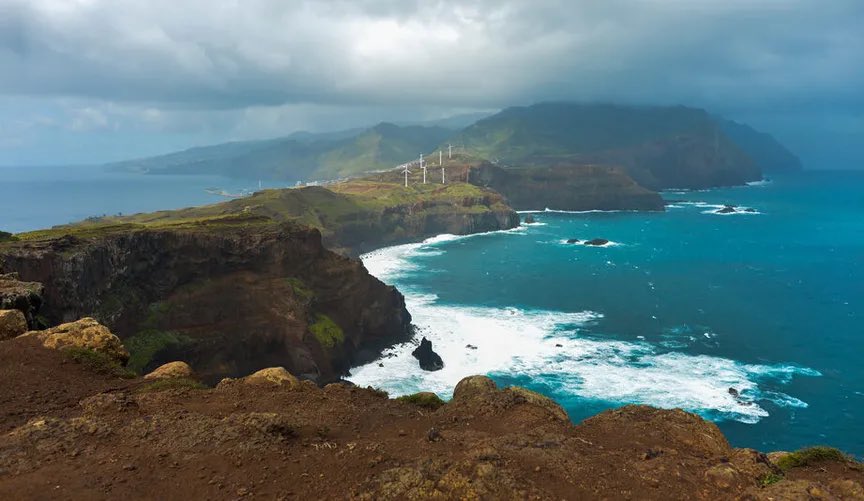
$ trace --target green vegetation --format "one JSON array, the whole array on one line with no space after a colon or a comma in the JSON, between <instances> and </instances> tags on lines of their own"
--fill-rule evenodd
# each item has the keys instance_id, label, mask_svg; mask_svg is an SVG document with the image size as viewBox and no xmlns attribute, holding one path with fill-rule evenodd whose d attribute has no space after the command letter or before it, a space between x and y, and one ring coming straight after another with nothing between
<instances>
[{"instance_id":1,"label":"green vegetation","mask_svg":"<svg viewBox=\"0 0 864 501\"><path fill-rule=\"evenodd\" d=\"M415 394L398 397L397 400L415 405L426 409L435 410L439 408L446 403L435 394L430 392L421 392Z\"/></svg>"},{"instance_id":2,"label":"green vegetation","mask_svg":"<svg viewBox=\"0 0 864 501\"><path fill-rule=\"evenodd\" d=\"M784 471L792 468L808 466L825 461L838 461L847 462L851 460L850 457L838 449L825 446L816 446L798 450L782 457L776 461L776 465Z\"/></svg>"},{"instance_id":3,"label":"green vegetation","mask_svg":"<svg viewBox=\"0 0 864 501\"><path fill-rule=\"evenodd\" d=\"M297 134L283 138L261 141L236 142L192 149L162 156L114 164L112 168L119 170L182 174L220 174L232 177L252 179L266 178L287 180L310 179L326 180L356 175L371 171L390 168L415 158L421 152L431 151L453 134L452 130L440 127L402 126L386 123L382 123L374 127L338 133L312 134Z\"/></svg>"},{"instance_id":4,"label":"green vegetation","mask_svg":"<svg viewBox=\"0 0 864 501\"><path fill-rule=\"evenodd\" d=\"M322 347L327 348L332 348L344 342L344 334L342 330L329 316L322 314L317 314L315 322L309 326L310 331Z\"/></svg>"},{"instance_id":5,"label":"green vegetation","mask_svg":"<svg viewBox=\"0 0 864 501\"><path fill-rule=\"evenodd\" d=\"M136 373L122 366L110 357L102 353L85 348L77 347L70 347L62 350L63 353L75 362L83 365L86 369L99 374L121 378L130 379L136 377Z\"/></svg>"},{"instance_id":6,"label":"green vegetation","mask_svg":"<svg viewBox=\"0 0 864 501\"><path fill-rule=\"evenodd\" d=\"M770 473L763 476L759 479L760 485L762 487L767 487L773 484L778 482L784 478L783 474L774 473Z\"/></svg>"},{"instance_id":7,"label":"green vegetation","mask_svg":"<svg viewBox=\"0 0 864 501\"><path fill-rule=\"evenodd\" d=\"M130 359L127 366L138 373L142 372L156 355L165 349L172 348L176 349L192 344L194 340L186 336L173 332L155 330L154 328L148 330L144 330L129 338L124 340L124 344L130 352Z\"/></svg>"},{"instance_id":8,"label":"green vegetation","mask_svg":"<svg viewBox=\"0 0 864 501\"><path fill-rule=\"evenodd\" d=\"M293 291L296 296L304 301L309 301L314 298L314 292L306 286L306 285L301 279L292 277L286 279L287 284L291 287Z\"/></svg>"},{"instance_id":9,"label":"green vegetation","mask_svg":"<svg viewBox=\"0 0 864 501\"><path fill-rule=\"evenodd\" d=\"M0 231L0 243L10 241L15 241L18 239L12 233L4 232L5 231Z\"/></svg>"},{"instance_id":10,"label":"green vegetation","mask_svg":"<svg viewBox=\"0 0 864 501\"><path fill-rule=\"evenodd\" d=\"M170 378L166 379L161 379L141 387L137 391L142 393L153 392L157 392L169 390L197 390L208 389L205 385L191 378Z\"/></svg>"},{"instance_id":11,"label":"green vegetation","mask_svg":"<svg viewBox=\"0 0 864 501\"><path fill-rule=\"evenodd\" d=\"M467 151L485 158L496 158L506 162L527 166L537 160L552 157L564 157L621 149L651 141L689 135L711 138L719 126L704 110L682 107L643 107L602 104L541 103L532 106L508 108L465 129L453 140L454 144L464 144Z\"/></svg>"}]
</instances>

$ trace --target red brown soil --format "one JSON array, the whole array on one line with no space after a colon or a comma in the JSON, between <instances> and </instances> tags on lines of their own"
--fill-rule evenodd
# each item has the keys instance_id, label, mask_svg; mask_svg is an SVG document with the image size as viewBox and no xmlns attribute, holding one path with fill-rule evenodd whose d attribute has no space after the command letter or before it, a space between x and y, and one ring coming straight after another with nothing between
<instances>
[{"instance_id":1,"label":"red brown soil","mask_svg":"<svg viewBox=\"0 0 864 501\"><path fill-rule=\"evenodd\" d=\"M435 411L388 398L375 391L342 385L285 387L266 387L235 383L212 389L141 392L144 380L124 380L91 373L60 353L41 348L32 338L0 342L0 499L534 499L861 499L864 471L856 463L832 462L791 470L784 479L764 489L759 482L778 470L756 451L731 448L716 426L689 413L633 406L603 413L577 425L560 420L547 405L532 403L517 392L495 390L482 395L459 397Z\"/></svg>"}]
</instances>

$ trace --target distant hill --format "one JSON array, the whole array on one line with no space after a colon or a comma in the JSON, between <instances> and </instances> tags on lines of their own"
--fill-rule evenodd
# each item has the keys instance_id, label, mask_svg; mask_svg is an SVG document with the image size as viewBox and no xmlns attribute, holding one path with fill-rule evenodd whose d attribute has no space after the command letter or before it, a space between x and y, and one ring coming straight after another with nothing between
<instances>
[{"instance_id":1,"label":"distant hill","mask_svg":"<svg viewBox=\"0 0 864 501\"><path fill-rule=\"evenodd\" d=\"M195 148L160 156L109 164L111 170L139 171L154 174L218 174L236 178L294 180L315 180L332 179L355 175L374 170L391 168L413 159L423 152L432 150L454 132L449 128L433 126L399 126L389 123L382 123L370 128L324 133L302 132L271 140L235 142Z\"/></svg>"},{"instance_id":2,"label":"distant hill","mask_svg":"<svg viewBox=\"0 0 864 501\"><path fill-rule=\"evenodd\" d=\"M721 125L704 110L680 106L670 107L642 107L605 104L543 103L530 106L508 108L465 129L452 140L470 153L497 161L506 166L517 167L544 166L579 163L598 163L622 166L639 184L652 189L675 188L697 188L742 184L747 181L760 179L761 173L757 165L722 129Z\"/></svg>"},{"instance_id":3,"label":"distant hill","mask_svg":"<svg viewBox=\"0 0 864 501\"><path fill-rule=\"evenodd\" d=\"M754 159L764 172L785 172L802 170L803 166L799 158L770 134L758 131L748 125L726 119L718 119L722 126L724 133L734 141L743 150Z\"/></svg>"}]
</instances>

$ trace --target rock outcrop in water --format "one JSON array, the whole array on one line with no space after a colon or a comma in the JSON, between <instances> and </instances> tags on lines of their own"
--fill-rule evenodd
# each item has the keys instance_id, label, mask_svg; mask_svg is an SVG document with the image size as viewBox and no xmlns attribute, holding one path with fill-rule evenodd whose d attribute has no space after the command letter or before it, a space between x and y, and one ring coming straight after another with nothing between
<instances>
[{"instance_id":1,"label":"rock outcrop in water","mask_svg":"<svg viewBox=\"0 0 864 501\"><path fill-rule=\"evenodd\" d=\"M555 401L521 387L499 388L488 377L474 376L460 381L449 404L427 394L391 400L382 392L335 383L319 388L275 367L207 389L186 378L164 380L124 379L95 372L28 337L0 342L0 381L4 381L0 409L0 499L40 499L58 495L68 499L294 499L535 499L539 500L588 499L704 500L861 499L864 468L834 449L820 448L771 455L731 447L717 426L685 411L633 406L607 411L574 425Z\"/></svg>"},{"instance_id":2,"label":"rock outcrop in water","mask_svg":"<svg viewBox=\"0 0 864 501\"><path fill-rule=\"evenodd\" d=\"M431 341L424 337L423 337L420 344L416 349L412 351L412 356L416 358L419 362L421 369L428 371L436 371L441 369L444 367L444 363L441 357L433 350Z\"/></svg>"},{"instance_id":3,"label":"rock outcrop in water","mask_svg":"<svg viewBox=\"0 0 864 501\"><path fill-rule=\"evenodd\" d=\"M0 268L17 271L22 278L44 285L44 304L39 313L53 325L87 316L95 317L123 339L131 351L130 368L145 372L169 361L184 360L207 381L243 374L268 366L283 365L293 372L323 382L338 379L353 363L367 361L383 348L407 337L410 318L400 293L371 276L359 262L324 249L318 230L294 224L277 224L261 218L237 216L149 228L125 226L69 229L70 235L8 243L0 247Z\"/></svg>"}]
</instances>

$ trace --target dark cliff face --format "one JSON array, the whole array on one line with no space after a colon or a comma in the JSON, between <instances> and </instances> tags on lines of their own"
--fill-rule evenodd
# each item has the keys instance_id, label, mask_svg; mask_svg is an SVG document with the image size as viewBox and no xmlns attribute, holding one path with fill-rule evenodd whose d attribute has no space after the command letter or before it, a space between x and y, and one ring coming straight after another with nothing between
<instances>
[{"instance_id":1,"label":"dark cliff face","mask_svg":"<svg viewBox=\"0 0 864 501\"><path fill-rule=\"evenodd\" d=\"M8 244L0 249L0 268L18 272L23 279L44 284L43 315L52 323L93 316L110 327L130 348L134 368L145 371L169 360L184 359L209 381L276 365L324 383L342 376L355 361L407 337L410 319L400 292L369 275L361 263L341 256L323 248L318 230L294 225L221 228L217 231L175 230L145 230L82 238L67 237L46 241Z\"/></svg>"},{"instance_id":2,"label":"dark cliff face","mask_svg":"<svg viewBox=\"0 0 864 501\"><path fill-rule=\"evenodd\" d=\"M504 205L504 199L498 194L491 194L479 197L467 197L456 204L439 202L421 202L409 205L399 205L388 207L379 212L357 220L343 223L337 230L325 236L325 242L329 247L340 249L350 255L357 255L382 247L420 241L441 234L452 234L461 235L509 229L519 226L519 216L513 209Z\"/></svg>"},{"instance_id":3,"label":"dark cliff face","mask_svg":"<svg viewBox=\"0 0 864 501\"><path fill-rule=\"evenodd\" d=\"M664 202L658 193L642 187L620 169L612 167L585 165L559 165L552 167L517 169L505 169L486 162L472 167L467 175L470 182L491 188L503 194L516 210L534 210L547 208L559 210L635 210L664 211Z\"/></svg>"}]
</instances>

